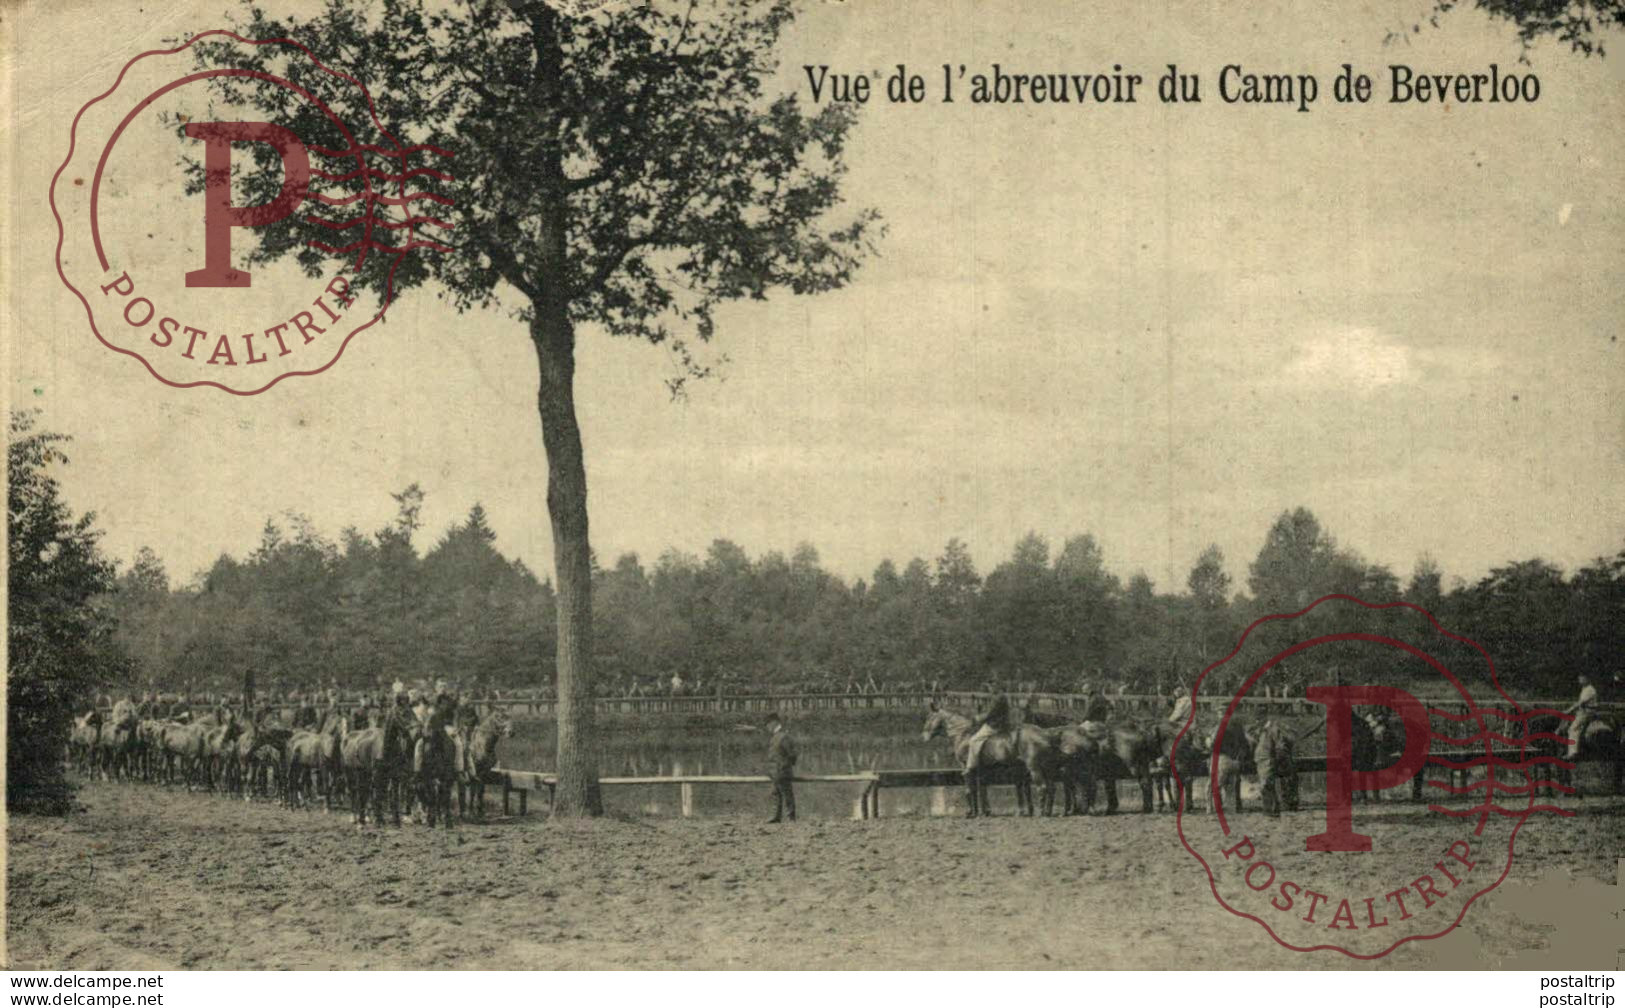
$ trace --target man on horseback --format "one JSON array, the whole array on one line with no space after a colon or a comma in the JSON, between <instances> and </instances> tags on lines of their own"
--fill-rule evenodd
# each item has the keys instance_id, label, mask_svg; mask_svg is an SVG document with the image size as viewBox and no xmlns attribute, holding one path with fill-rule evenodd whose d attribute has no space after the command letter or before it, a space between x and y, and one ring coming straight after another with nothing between
<instances>
[{"instance_id":1,"label":"man on horseback","mask_svg":"<svg viewBox=\"0 0 1625 1008\"><path fill-rule=\"evenodd\" d=\"M1577 678L1581 688L1577 702L1564 712L1573 715L1566 758L1572 761L1577 758L1588 726L1594 718L1600 702L1598 692L1587 675L1582 674Z\"/></svg>"},{"instance_id":2,"label":"man on horseback","mask_svg":"<svg viewBox=\"0 0 1625 1008\"><path fill-rule=\"evenodd\" d=\"M291 724L292 730L315 730L319 723L319 717L308 693L296 692L290 697L295 706Z\"/></svg>"},{"instance_id":3,"label":"man on horseback","mask_svg":"<svg viewBox=\"0 0 1625 1008\"><path fill-rule=\"evenodd\" d=\"M976 731L969 737L966 756L966 773L975 771L979 764L981 751L986 740L994 735L1010 731L1012 727L1012 715L1010 703L1007 695L999 692L993 698L987 711L978 718Z\"/></svg>"},{"instance_id":4,"label":"man on horseback","mask_svg":"<svg viewBox=\"0 0 1625 1008\"><path fill-rule=\"evenodd\" d=\"M1168 723L1177 727L1182 726L1191 713L1193 701L1193 688L1180 688L1178 692L1172 709L1166 719Z\"/></svg>"},{"instance_id":5,"label":"man on horseback","mask_svg":"<svg viewBox=\"0 0 1625 1008\"><path fill-rule=\"evenodd\" d=\"M1085 703L1081 718L1082 722L1103 723L1111 721L1113 709L1112 705L1106 694L1106 688L1103 681L1096 681Z\"/></svg>"}]
</instances>

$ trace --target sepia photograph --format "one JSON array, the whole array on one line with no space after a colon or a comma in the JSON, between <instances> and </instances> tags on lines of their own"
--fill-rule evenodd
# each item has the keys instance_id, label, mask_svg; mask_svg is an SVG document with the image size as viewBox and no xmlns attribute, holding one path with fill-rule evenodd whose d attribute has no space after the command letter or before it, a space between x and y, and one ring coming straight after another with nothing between
<instances>
[{"instance_id":1,"label":"sepia photograph","mask_svg":"<svg viewBox=\"0 0 1625 1008\"><path fill-rule=\"evenodd\" d=\"M251 998L536 996L510 979L442 989L420 971L821 971L796 998L921 996L853 977L859 971L1160 971L1168 999L1209 996L1212 971L1362 971L1331 1004L1404 996L1375 972L1511 971L1460 989L1531 1005L1611 1005L1625 954L1625 155L1625 5L1619 0L1407 0L1121 3L1009 0L14 0L0 5L7 477L4 954L12 1004L175 1005L191 971L369 971L386 986L283 976ZM688 985L682 995L743 1001L761 992ZM93 972L107 991L63 994Z\"/></svg>"}]
</instances>

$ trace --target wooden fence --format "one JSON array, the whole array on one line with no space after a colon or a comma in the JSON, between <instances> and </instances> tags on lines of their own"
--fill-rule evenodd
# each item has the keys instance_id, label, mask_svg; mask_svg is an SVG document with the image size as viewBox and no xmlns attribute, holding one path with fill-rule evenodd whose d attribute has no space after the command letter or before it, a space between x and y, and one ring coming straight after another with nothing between
<instances>
[{"instance_id":1,"label":"wooden fence","mask_svg":"<svg viewBox=\"0 0 1625 1008\"><path fill-rule=\"evenodd\" d=\"M847 783L862 784L855 806L855 816L862 819L881 818L881 795L886 789L964 787L964 770L956 767L946 768L878 769L860 773L840 774L798 775L792 779L797 784ZM752 785L764 788L771 787L772 779L764 775L694 775L682 776L600 777L600 787L635 786L677 787L680 813L685 818L693 815L695 785ZM528 813L528 796L531 791L547 791L550 806L556 782L556 774L498 768L488 772L486 783L502 787L504 814L510 813L510 796L518 794L520 815ZM1325 774L1327 760L1324 756L1299 756L1294 759L1294 774ZM1513 763L1525 757L1518 749L1496 748L1493 755ZM1015 784L1012 771L994 774L990 783L1005 785ZM932 804L937 815L945 811L946 796L940 792ZM1412 783L1412 797L1419 800L1423 792L1420 773ZM1455 776L1463 772L1436 768L1430 772ZM1191 777L1207 777L1205 766L1192 771ZM1107 787L1115 786L1115 782L1105 782Z\"/></svg>"},{"instance_id":2,"label":"wooden fence","mask_svg":"<svg viewBox=\"0 0 1625 1008\"><path fill-rule=\"evenodd\" d=\"M715 713L764 714L771 711L790 713L835 710L922 710L933 700L969 708L985 704L991 695L984 692L952 691L936 692L907 691L901 692L813 694L754 694L687 696L644 696L597 698L594 702L598 713L651 714L698 714ZM1116 713L1138 717L1167 715L1173 704L1172 698L1150 694L1107 695ZM1288 714L1319 714L1325 708L1300 696L1249 695L1242 699L1241 706L1252 711L1267 710ZM512 715L548 718L556 714L557 698L540 696L476 700L480 707L502 707ZM1061 712L1081 709L1090 698L1085 694L1037 693L1023 695L1033 710ZM1199 711L1222 711L1229 703L1228 697L1198 697ZM1459 701L1428 699L1432 706L1464 714L1467 706ZM1536 707L1567 708L1572 700L1538 700L1521 704L1526 708ZM296 705L284 702L261 705L290 717ZM357 700L341 701L341 707L357 707ZM1603 707L1625 711L1625 704L1609 704Z\"/></svg>"}]
</instances>

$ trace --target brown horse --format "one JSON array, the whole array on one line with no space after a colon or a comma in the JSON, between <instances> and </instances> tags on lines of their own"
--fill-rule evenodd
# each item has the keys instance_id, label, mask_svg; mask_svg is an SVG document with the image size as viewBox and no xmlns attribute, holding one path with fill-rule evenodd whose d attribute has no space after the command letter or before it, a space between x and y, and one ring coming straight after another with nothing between
<instances>
[{"instance_id":1,"label":"brown horse","mask_svg":"<svg viewBox=\"0 0 1625 1008\"><path fill-rule=\"evenodd\" d=\"M437 817L447 829L453 827L452 796L459 779L461 741L449 730L445 721L435 714L431 714L415 746L414 769L417 785L417 800L423 808L427 825L434 827Z\"/></svg>"},{"instance_id":2,"label":"brown horse","mask_svg":"<svg viewBox=\"0 0 1625 1008\"><path fill-rule=\"evenodd\" d=\"M1129 723L1093 723L1082 725L1070 725L1057 729L1057 743L1061 758L1066 767L1066 813L1073 814L1085 813L1092 806L1096 781L1104 783L1107 815L1118 812L1117 780L1126 778L1138 781L1142 795L1142 813L1149 813L1153 808L1152 763L1168 749L1169 741L1162 726L1143 727Z\"/></svg>"},{"instance_id":3,"label":"brown horse","mask_svg":"<svg viewBox=\"0 0 1625 1008\"><path fill-rule=\"evenodd\" d=\"M503 708L495 708L481 724L476 727L470 737L461 763L458 790L458 814L467 819L470 806L478 818L483 820L485 815L485 776L496 764L499 739L510 737L512 732L511 721Z\"/></svg>"},{"instance_id":4,"label":"brown horse","mask_svg":"<svg viewBox=\"0 0 1625 1008\"><path fill-rule=\"evenodd\" d=\"M977 769L965 773L968 807L967 818L991 813L988 798L989 776L1000 771L1013 771L1019 813L1028 816L1034 815L1033 784L1038 783L1052 797L1055 768L1059 765L1053 735L1038 726L1020 725L1011 731L996 733L983 740ZM921 739L928 742L939 736L948 738L956 760L963 766L968 761L970 740L976 729L975 719L950 711L931 702ZM1046 800L1046 812L1052 803Z\"/></svg>"}]
</instances>

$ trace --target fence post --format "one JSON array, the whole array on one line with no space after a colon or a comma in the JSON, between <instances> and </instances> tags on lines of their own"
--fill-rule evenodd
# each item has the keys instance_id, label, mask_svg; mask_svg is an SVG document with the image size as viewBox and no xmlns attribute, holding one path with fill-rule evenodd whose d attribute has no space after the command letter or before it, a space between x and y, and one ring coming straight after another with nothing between
<instances>
[{"instance_id":1,"label":"fence post","mask_svg":"<svg viewBox=\"0 0 1625 1008\"><path fill-rule=\"evenodd\" d=\"M681 815L686 818L693 815L693 785L687 782L679 784L679 791Z\"/></svg>"}]
</instances>

